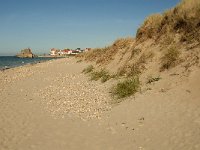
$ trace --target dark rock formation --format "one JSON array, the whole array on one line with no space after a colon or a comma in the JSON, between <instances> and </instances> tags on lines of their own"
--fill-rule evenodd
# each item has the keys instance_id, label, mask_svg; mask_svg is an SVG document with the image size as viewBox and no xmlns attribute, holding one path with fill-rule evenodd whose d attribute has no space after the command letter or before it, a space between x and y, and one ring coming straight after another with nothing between
<instances>
[{"instance_id":1,"label":"dark rock formation","mask_svg":"<svg viewBox=\"0 0 200 150\"><path fill-rule=\"evenodd\" d=\"M30 48L25 49L21 50L21 52L15 56L22 58L32 58L37 56L33 54Z\"/></svg>"}]
</instances>

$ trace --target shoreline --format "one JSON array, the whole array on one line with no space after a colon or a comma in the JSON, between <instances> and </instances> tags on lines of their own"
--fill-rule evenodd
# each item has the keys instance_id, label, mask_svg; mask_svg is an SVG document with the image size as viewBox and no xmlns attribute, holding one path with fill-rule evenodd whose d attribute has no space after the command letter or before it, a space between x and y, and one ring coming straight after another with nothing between
<instances>
[{"instance_id":1,"label":"shoreline","mask_svg":"<svg viewBox=\"0 0 200 150\"><path fill-rule=\"evenodd\" d=\"M37 61L29 62L25 63L23 60L20 64L16 65L9 66L9 64L8 64L4 66L0 67L0 71L4 71L10 69L24 66L28 65L32 65L40 63L44 63L44 62L53 60L56 59L54 60L58 59L67 58L65 57L36 57L39 58L51 58L53 59L45 60L41 60L43 59L39 60L32 58L26 58L24 59L28 59L32 60L33 59ZM2 56L5 57L16 57L14 56ZM25 58L18 58L22 60Z\"/></svg>"}]
</instances>

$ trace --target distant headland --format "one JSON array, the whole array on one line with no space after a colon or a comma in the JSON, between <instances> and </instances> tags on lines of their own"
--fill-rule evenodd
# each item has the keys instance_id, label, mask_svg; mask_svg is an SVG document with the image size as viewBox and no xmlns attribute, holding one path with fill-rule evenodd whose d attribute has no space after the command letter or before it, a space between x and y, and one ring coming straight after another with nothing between
<instances>
[{"instance_id":1,"label":"distant headland","mask_svg":"<svg viewBox=\"0 0 200 150\"><path fill-rule=\"evenodd\" d=\"M26 49L21 50L21 52L16 55L16 57L25 58L33 58L38 56L34 54L33 54L30 48L26 48Z\"/></svg>"}]
</instances>

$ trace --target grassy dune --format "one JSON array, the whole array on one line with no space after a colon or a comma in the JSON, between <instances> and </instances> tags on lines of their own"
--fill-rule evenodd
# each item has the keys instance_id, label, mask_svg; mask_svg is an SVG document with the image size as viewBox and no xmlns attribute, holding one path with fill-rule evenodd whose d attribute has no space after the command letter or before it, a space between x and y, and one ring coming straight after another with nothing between
<instances>
[{"instance_id":1,"label":"grassy dune","mask_svg":"<svg viewBox=\"0 0 200 150\"><path fill-rule=\"evenodd\" d=\"M147 17L142 26L138 29L136 38L140 41L143 41L150 38L154 39L158 41L162 38L168 43L166 44L170 44L174 42L173 37L174 33L179 35L179 37L178 41L183 42L189 42L200 41L200 36L199 38L200 30L200 1L198 0L183 0L182 2L175 7L169 10L168 10L162 14L154 14L148 17Z\"/></svg>"},{"instance_id":2,"label":"grassy dune","mask_svg":"<svg viewBox=\"0 0 200 150\"><path fill-rule=\"evenodd\" d=\"M96 63L96 69L103 68L110 72L110 74L114 74L119 77L125 78L131 78L137 76L144 82L144 76L149 76L153 73L156 74L160 74L160 72L171 71L174 69L183 70L183 72L187 72L190 68L195 66L199 66L199 59L200 55L199 51L200 43L200 0L184 0L175 7L160 14L153 14L146 18L144 22L141 26L137 31L136 37L130 37L118 39L111 45L107 47L103 48L97 48L90 51L77 56L86 61L90 61ZM98 74L93 73L93 76ZM109 74L108 72L105 74Z\"/></svg>"}]
</instances>

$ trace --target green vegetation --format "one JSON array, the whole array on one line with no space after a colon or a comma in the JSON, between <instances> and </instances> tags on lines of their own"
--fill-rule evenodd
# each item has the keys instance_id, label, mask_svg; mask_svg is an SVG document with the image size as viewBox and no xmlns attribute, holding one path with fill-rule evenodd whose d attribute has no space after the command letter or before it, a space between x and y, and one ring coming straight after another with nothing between
<instances>
[{"instance_id":1,"label":"green vegetation","mask_svg":"<svg viewBox=\"0 0 200 150\"><path fill-rule=\"evenodd\" d=\"M170 69L172 67L176 66L178 63L180 59L180 52L175 48L170 48L170 50L169 48L167 52L161 59L162 63L161 70L162 71L166 69Z\"/></svg>"},{"instance_id":2,"label":"green vegetation","mask_svg":"<svg viewBox=\"0 0 200 150\"><path fill-rule=\"evenodd\" d=\"M86 68L82 71L82 72L86 74L92 72L94 69L95 68L91 65L90 65Z\"/></svg>"},{"instance_id":3,"label":"green vegetation","mask_svg":"<svg viewBox=\"0 0 200 150\"><path fill-rule=\"evenodd\" d=\"M112 78L114 77L112 76L107 73L108 74L104 74L101 78L101 82L103 83L107 81Z\"/></svg>"},{"instance_id":4,"label":"green vegetation","mask_svg":"<svg viewBox=\"0 0 200 150\"><path fill-rule=\"evenodd\" d=\"M127 79L124 81L120 82L115 86L112 88L111 93L119 99L127 97L135 94L139 89L140 85L139 79L140 78L136 77L131 79Z\"/></svg>"},{"instance_id":5,"label":"green vegetation","mask_svg":"<svg viewBox=\"0 0 200 150\"><path fill-rule=\"evenodd\" d=\"M118 71L116 76L110 75L109 72L103 69L97 71L91 66L83 70L84 73L90 73L90 79L96 81L101 79L101 82L105 82L112 78L120 77L120 81L124 79L124 81L120 82L113 87L111 91L114 97L118 97L115 103L121 102L123 97L124 98L135 94L139 89L140 87L139 77L143 72L151 67L155 66L156 70L159 69L162 71L169 69L176 66L182 61L181 57L187 57L185 54L189 53L189 49L196 47L200 41L200 0L183 0L180 4L173 8L167 11L162 14L156 14L152 15L145 20L143 25L139 28L137 32L136 39L130 38L122 38L117 40L111 45L107 47L101 48L97 48L79 55L77 56L82 58L82 60L91 61L102 67L109 67L108 63L112 62L111 67L114 63L118 65L112 69ZM159 81L162 78L158 77L149 77L146 83L149 84ZM183 49L182 53L178 49ZM187 48L187 52L183 50Z\"/></svg>"},{"instance_id":6,"label":"green vegetation","mask_svg":"<svg viewBox=\"0 0 200 150\"><path fill-rule=\"evenodd\" d=\"M109 72L104 69L102 69L99 71L95 71L93 66L91 65L89 66L82 71L83 73L88 74L89 72L90 78L91 80L95 80L96 81L100 79L101 79L102 84L103 83L107 81L112 78L114 78L117 76L115 75L110 75Z\"/></svg>"},{"instance_id":7,"label":"green vegetation","mask_svg":"<svg viewBox=\"0 0 200 150\"><path fill-rule=\"evenodd\" d=\"M124 98L130 96L134 94L138 91L140 86L139 77L133 76L131 78L124 80L126 81L120 82L115 86L113 87L111 93L114 95L112 96L116 96L118 100L115 100L115 103L118 102L122 101L118 99ZM89 73L90 77L91 80L98 81L100 78L102 83L103 83L107 81L112 78L116 78L118 76L116 75L110 75L109 72L104 69L102 69L99 71L94 71L94 67L91 65L89 66L83 70L83 73Z\"/></svg>"},{"instance_id":8,"label":"green vegetation","mask_svg":"<svg viewBox=\"0 0 200 150\"><path fill-rule=\"evenodd\" d=\"M114 78L114 75L110 75L109 72L104 69L99 70L101 71L97 71L91 72L90 76L91 74L91 80L95 80L96 81L100 79L101 79L102 84L103 83L107 81L112 78Z\"/></svg>"},{"instance_id":9,"label":"green vegetation","mask_svg":"<svg viewBox=\"0 0 200 150\"><path fill-rule=\"evenodd\" d=\"M96 81L103 77L103 76L107 75L107 72L105 70L101 70L99 71L95 71L91 73L91 80L95 80Z\"/></svg>"}]
</instances>

